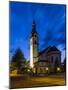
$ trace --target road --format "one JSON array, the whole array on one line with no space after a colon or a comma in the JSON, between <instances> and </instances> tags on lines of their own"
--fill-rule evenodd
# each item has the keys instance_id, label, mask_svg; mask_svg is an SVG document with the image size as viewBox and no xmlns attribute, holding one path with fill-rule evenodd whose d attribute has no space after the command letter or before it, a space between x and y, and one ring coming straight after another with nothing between
<instances>
[{"instance_id":1,"label":"road","mask_svg":"<svg viewBox=\"0 0 68 90\"><path fill-rule=\"evenodd\" d=\"M24 88L37 87L41 87L45 86L43 87L50 86L61 86L65 85L65 79L63 75L49 75L51 76L39 77L29 77L28 79L24 79L21 77L14 77L14 79L10 80L10 88Z\"/></svg>"}]
</instances>

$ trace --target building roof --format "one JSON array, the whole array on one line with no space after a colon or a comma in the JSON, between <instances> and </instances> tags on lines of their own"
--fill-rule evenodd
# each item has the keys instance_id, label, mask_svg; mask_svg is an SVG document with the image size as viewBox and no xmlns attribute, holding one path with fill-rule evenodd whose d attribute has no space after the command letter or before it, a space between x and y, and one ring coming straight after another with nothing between
<instances>
[{"instance_id":1,"label":"building roof","mask_svg":"<svg viewBox=\"0 0 68 90\"><path fill-rule=\"evenodd\" d=\"M44 52L48 53L54 51L56 51L61 52L54 46L50 46L48 47L42 51L38 53L40 54L39 55L43 54Z\"/></svg>"},{"instance_id":2,"label":"building roof","mask_svg":"<svg viewBox=\"0 0 68 90\"><path fill-rule=\"evenodd\" d=\"M44 51L39 52L39 56L40 55L45 52L48 51L49 48L51 48L51 46L48 47L43 50Z\"/></svg>"},{"instance_id":3,"label":"building roof","mask_svg":"<svg viewBox=\"0 0 68 90\"><path fill-rule=\"evenodd\" d=\"M60 51L54 46L52 46L47 52L47 53L53 51Z\"/></svg>"}]
</instances>

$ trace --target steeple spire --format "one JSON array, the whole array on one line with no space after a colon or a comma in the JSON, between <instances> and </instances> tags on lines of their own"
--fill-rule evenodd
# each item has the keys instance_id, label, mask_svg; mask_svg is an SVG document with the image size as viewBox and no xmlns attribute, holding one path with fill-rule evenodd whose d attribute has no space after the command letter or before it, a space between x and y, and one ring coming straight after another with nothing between
<instances>
[{"instance_id":1,"label":"steeple spire","mask_svg":"<svg viewBox=\"0 0 68 90\"><path fill-rule=\"evenodd\" d=\"M34 19L32 25L32 29L31 36L35 35L33 34L38 32L36 32L36 25Z\"/></svg>"},{"instance_id":2,"label":"steeple spire","mask_svg":"<svg viewBox=\"0 0 68 90\"><path fill-rule=\"evenodd\" d=\"M36 27L35 22L33 19L32 27L32 31L35 32Z\"/></svg>"}]
</instances>

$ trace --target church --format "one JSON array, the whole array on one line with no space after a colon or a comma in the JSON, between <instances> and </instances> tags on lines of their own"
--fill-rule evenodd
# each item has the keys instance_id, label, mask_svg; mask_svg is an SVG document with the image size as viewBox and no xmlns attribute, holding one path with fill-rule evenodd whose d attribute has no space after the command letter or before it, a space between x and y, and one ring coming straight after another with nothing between
<instances>
[{"instance_id":1,"label":"church","mask_svg":"<svg viewBox=\"0 0 68 90\"><path fill-rule=\"evenodd\" d=\"M61 71L61 67L60 69L61 65L61 54L60 50L58 50L56 46L50 46L44 49L43 51L39 52L38 49L39 51L38 46L38 34L36 30L36 25L34 21L33 22L32 27L32 31L30 35L30 68L32 68L36 74L41 75L45 75L47 73L51 73L55 72L55 70L59 72Z\"/></svg>"}]
</instances>

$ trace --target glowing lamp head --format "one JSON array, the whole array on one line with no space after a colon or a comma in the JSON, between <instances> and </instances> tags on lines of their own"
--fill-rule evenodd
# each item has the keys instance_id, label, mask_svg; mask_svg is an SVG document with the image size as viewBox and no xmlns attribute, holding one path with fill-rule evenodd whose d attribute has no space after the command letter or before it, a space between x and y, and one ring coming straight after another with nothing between
<instances>
[{"instance_id":1,"label":"glowing lamp head","mask_svg":"<svg viewBox=\"0 0 68 90\"><path fill-rule=\"evenodd\" d=\"M30 69L28 69L28 72L30 72Z\"/></svg>"},{"instance_id":2,"label":"glowing lamp head","mask_svg":"<svg viewBox=\"0 0 68 90\"><path fill-rule=\"evenodd\" d=\"M57 67L57 71L60 71L60 69L61 68Z\"/></svg>"},{"instance_id":3,"label":"glowing lamp head","mask_svg":"<svg viewBox=\"0 0 68 90\"><path fill-rule=\"evenodd\" d=\"M46 67L46 71L48 71L48 67Z\"/></svg>"}]
</instances>

